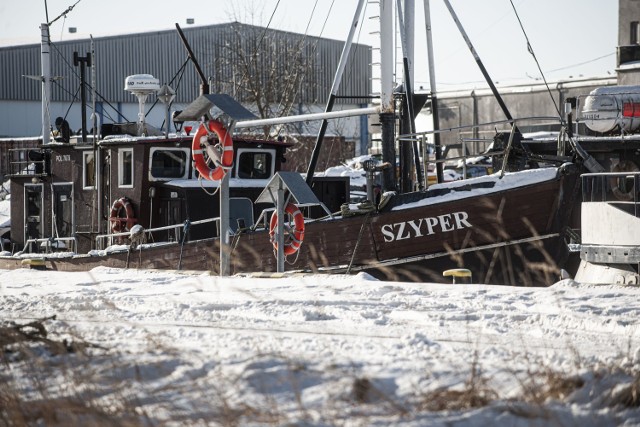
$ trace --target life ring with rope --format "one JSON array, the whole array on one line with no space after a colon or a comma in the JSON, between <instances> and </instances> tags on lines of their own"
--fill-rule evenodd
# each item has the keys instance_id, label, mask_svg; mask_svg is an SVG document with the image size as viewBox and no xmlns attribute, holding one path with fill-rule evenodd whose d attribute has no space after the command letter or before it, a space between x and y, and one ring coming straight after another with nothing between
<instances>
[{"instance_id":1,"label":"life ring with rope","mask_svg":"<svg viewBox=\"0 0 640 427\"><path fill-rule=\"evenodd\" d=\"M194 165L202 178L213 181L221 180L225 174L233 166L233 143L232 138L222 123L216 120L210 120L206 123L200 124L192 140L192 157ZM210 137L212 133L216 135L219 142L215 144L210 144ZM204 156L205 151L209 160L214 164L211 168Z\"/></svg>"},{"instance_id":2,"label":"life ring with rope","mask_svg":"<svg viewBox=\"0 0 640 427\"><path fill-rule=\"evenodd\" d=\"M129 199L125 197L122 197L113 203L110 213L109 221L111 224L111 231L114 233L118 233L130 230L135 225L137 221L134 215L133 206Z\"/></svg>"},{"instance_id":3,"label":"life ring with rope","mask_svg":"<svg viewBox=\"0 0 640 427\"><path fill-rule=\"evenodd\" d=\"M614 196L621 201L630 201L634 199L634 184L627 188L627 178L625 177L615 176L617 177L611 177L609 181L611 190ZM612 168L612 172L618 173L621 172L637 172L640 170L634 162L630 160L621 160Z\"/></svg>"},{"instance_id":4,"label":"life ring with rope","mask_svg":"<svg viewBox=\"0 0 640 427\"><path fill-rule=\"evenodd\" d=\"M288 203L283 211L290 217L290 221L285 221L285 230L284 255L291 255L300 249L304 239L305 225L303 214L296 205L292 203ZM276 252L278 248L277 239L277 229L278 219L277 212L274 212L270 221L270 239ZM293 230L287 223L293 220Z\"/></svg>"}]
</instances>

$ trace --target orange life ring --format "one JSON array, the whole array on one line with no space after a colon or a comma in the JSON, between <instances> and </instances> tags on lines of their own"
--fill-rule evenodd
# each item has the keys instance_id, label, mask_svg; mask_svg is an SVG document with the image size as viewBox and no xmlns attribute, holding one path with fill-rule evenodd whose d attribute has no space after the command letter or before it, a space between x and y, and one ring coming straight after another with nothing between
<instances>
[{"instance_id":1,"label":"orange life ring","mask_svg":"<svg viewBox=\"0 0 640 427\"><path fill-rule=\"evenodd\" d=\"M613 194L618 200L625 201L630 201L634 199L634 185L632 184L630 188L623 187L621 190L621 184L626 185L626 177L610 177L610 187ZM639 170L638 166L631 160L622 160L615 165L612 169L612 172L638 172Z\"/></svg>"},{"instance_id":2,"label":"orange life ring","mask_svg":"<svg viewBox=\"0 0 640 427\"><path fill-rule=\"evenodd\" d=\"M289 202L285 208L285 213L287 214L293 219L294 225L293 231L285 221L285 232L288 232L288 240L285 235L284 251L285 255L289 255L293 254L300 249L304 238L305 227L304 218L302 213L295 204ZM276 236L278 219L277 212L274 212L270 221L270 238L275 251L278 249Z\"/></svg>"},{"instance_id":3,"label":"orange life ring","mask_svg":"<svg viewBox=\"0 0 640 427\"><path fill-rule=\"evenodd\" d=\"M209 180L221 180L225 174L233 165L233 142L231 136L220 121L208 120L206 127L204 123L199 126L192 140L192 157L194 165L202 178ZM209 137L211 132L216 133L219 142L213 146L209 141ZM209 167L203 153L206 152L208 157L214 164L213 169Z\"/></svg>"},{"instance_id":4,"label":"orange life ring","mask_svg":"<svg viewBox=\"0 0 640 427\"><path fill-rule=\"evenodd\" d=\"M133 206L127 197L122 197L114 202L111 208L109 221L111 224L111 230L113 233L117 233L130 230L138 220L134 217ZM125 216L120 216L123 211Z\"/></svg>"}]
</instances>

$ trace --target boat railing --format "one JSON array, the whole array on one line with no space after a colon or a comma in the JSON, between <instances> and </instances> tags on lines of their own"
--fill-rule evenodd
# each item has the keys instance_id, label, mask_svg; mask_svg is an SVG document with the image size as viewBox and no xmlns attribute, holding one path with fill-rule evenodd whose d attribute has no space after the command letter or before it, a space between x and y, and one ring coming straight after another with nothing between
<instances>
[{"instance_id":1,"label":"boat railing","mask_svg":"<svg viewBox=\"0 0 640 427\"><path fill-rule=\"evenodd\" d=\"M255 230L259 228L269 229L270 214L276 211L277 207L271 207L263 209L255 223L250 229L255 231ZM316 204L318 203L301 203L295 205L300 209L312 207L319 206L324 210L327 215L318 219L329 218L334 218L334 214L328 209L324 203Z\"/></svg>"},{"instance_id":2,"label":"boat railing","mask_svg":"<svg viewBox=\"0 0 640 427\"><path fill-rule=\"evenodd\" d=\"M449 163L462 160L463 175L466 176L466 172L467 160L482 156L496 157L503 156L503 163L507 162L513 136L518 127L530 122L540 122L544 123L553 122L558 123L558 116L537 116L533 117L515 118L511 120L506 119L467 125L431 130L409 134L399 135L396 141L403 142L418 143L420 147L423 163L422 167L427 170L428 164ZM435 135L449 132L458 132L460 135L461 147L461 155L453 157L448 157L444 156L440 159L434 159L429 157L429 152L434 150L435 144L427 141ZM501 132L510 133L509 142L504 149L496 149L489 150L490 142L484 138L477 138L472 136L474 131L480 134L480 129L492 126L497 129L500 126L504 128ZM469 152L467 142L474 142L475 149ZM469 138L462 138L463 133L472 137Z\"/></svg>"},{"instance_id":3,"label":"boat railing","mask_svg":"<svg viewBox=\"0 0 640 427\"><path fill-rule=\"evenodd\" d=\"M612 172L586 173L581 175L582 183L582 199L583 203L596 202L605 202L614 206L636 217L640 217L640 172L635 171L633 172Z\"/></svg>"},{"instance_id":4,"label":"boat railing","mask_svg":"<svg viewBox=\"0 0 640 427\"><path fill-rule=\"evenodd\" d=\"M140 243L148 242L149 238L148 236L152 233L170 230L175 230L175 241L181 241L181 232L185 236L191 226L209 223L217 223L219 228L220 217L214 217L193 221L185 221L184 223L146 229L142 228L142 232L145 238L140 239ZM131 239L132 236L130 231L116 233L106 234L96 236L96 245L99 250L104 250L106 247L114 244L114 239L125 237ZM104 242L108 242L107 246Z\"/></svg>"},{"instance_id":5,"label":"boat railing","mask_svg":"<svg viewBox=\"0 0 640 427\"><path fill-rule=\"evenodd\" d=\"M77 252L77 241L75 237L49 237L51 238L46 238L28 239L25 243L25 248L27 253L33 253L33 245L40 244L40 247L45 249L45 253L52 253L55 249L59 250L62 249L66 249L65 253L66 252ZM70 249L65 242L71 243L71 247Z\"/></svg>"},{"instance_id":6,"label":"boat railing","mask_svg":"<svg viewBox=\"0 0 640 427\"><path fill-rule=\"evenodd\" d=\"M25 175L46 177L50 172L50 152L47 150L29 147L13 148L8 150L6 170L9 177Z\"/></svg>"}]
</instances>

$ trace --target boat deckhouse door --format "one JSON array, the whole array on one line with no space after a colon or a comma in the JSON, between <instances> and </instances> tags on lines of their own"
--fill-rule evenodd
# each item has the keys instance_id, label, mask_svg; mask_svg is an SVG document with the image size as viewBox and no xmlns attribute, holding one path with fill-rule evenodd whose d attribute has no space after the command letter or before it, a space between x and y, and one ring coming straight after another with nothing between
<instances>
[{"instance_id":1,"label":"boat deckhouse door","mask_svg":"<svg viewBox=\"0 0 640 427\"><path fill-rule=\"evenodd\" d=\"M63 237L73 237L73 232L74 218L72 197L73 193L73 187L72 183L61 183L59 184L54 184L52 191L52 199L53 213L54 217L52 223L52 236L60 238Z\"/></svg>"},{"instance_id":2,"label":"boat deckhouse door","mask_svg":"<svg viewBox=\"0 0 640 427\"><path fill-rule=\"evenodd\" d=\"M166 218L165 224L179 224L183 222L182 209L182 199L176 199L172 198L167 201ZM174 240L179 241L182 237L182 228L177 228L173 230L169 230L168 240Z\"/></svg>"},{"instance_id":3,"label":"boat deckhouse door","mask_svg":"<svg viewBox=\"0 0 640 427\"><path fill-rule=\"evenodd\" d=\"M24 204L24 239L25 243L30 239L38 239L43 237L43 184L26 184L24 187Z\"/></svg>"}]
</instances>

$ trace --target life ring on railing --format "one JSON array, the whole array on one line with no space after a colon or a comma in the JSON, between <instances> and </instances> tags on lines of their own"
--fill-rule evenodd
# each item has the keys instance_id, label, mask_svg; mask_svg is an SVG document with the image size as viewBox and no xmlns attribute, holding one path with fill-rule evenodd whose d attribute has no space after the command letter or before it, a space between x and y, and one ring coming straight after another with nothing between
<instances>
[{"instance_id":1,"label":"life ring on railing","mask_svg":"<svg viewBox=\"0 0 640 427\"><path fill-rule=\"evenodd\" d=\"M137 220L134 215L133 206L127 197L122 197L113 203L110 213L109 221L111 224L111 231L114 233L118 233L129 230L136 224Z\"/></svg>"},{"instance_id":2,"label":"life ring on railing","mask_svg":"<svg viewBox=\"0 0 640 427\"><path fill-rule=\"evenodd\" d=\"M296 205L289 202L285 208L285 213L289 215L292 218L294 225L293 231L285 220L285 232L288 232L288 239L285 235L284 251L285 255L291 255L300 249L304 238L305 226L304 218L302 213ZM269 235L275 251L278 249L276 236L278 219L277 212L274 212L270 221L270 230Z\"/></svg>"},{"instance_id":3,"label":"life ring on railing","mask_svg":"<svg viewBox=\"0 0 640 427\"><path fill-rule=\"evenodd\" d=\"M630 188L626 188L626 177L611 177L609 181L611 190L614 196L621 201L630 201L634 199L634 183L631 184ZM615 165L612 169L612 172L638 172L639 170L638 166L631 160L622 160Z\"/></svg>"},{"instance_id":4,"label":"life ring on railing","mask_svg":"<svg viewBox=\"0 0 640 427\"><path fill-rule=\"evenodd\" d=\"M222 179L227 171L233 166L233 142L231 136L221 122L213 120L208 120L206 127L204 123L200 124L192 140L192 157L194 165L202 178L213 181ZM217 135L219 142L214 145L209 142L209 137L212 131ZM213 168L210 167L204 156L205 151L208 158L213 164Z\"/></svg>"}]
</instances>

